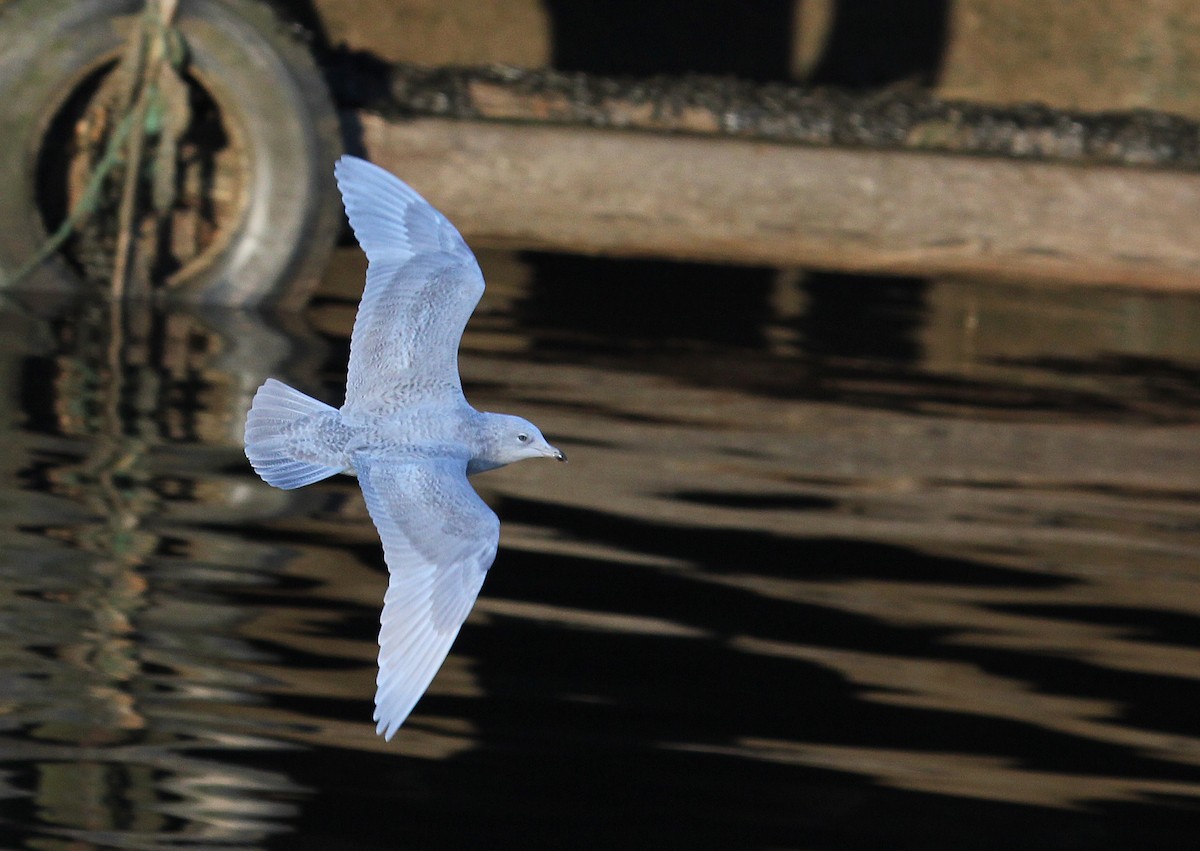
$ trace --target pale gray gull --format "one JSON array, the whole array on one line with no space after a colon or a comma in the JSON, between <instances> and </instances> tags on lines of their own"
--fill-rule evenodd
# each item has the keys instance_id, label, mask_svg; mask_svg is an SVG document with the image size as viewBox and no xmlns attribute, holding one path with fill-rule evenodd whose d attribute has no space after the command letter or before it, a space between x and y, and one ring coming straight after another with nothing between
<instances>
[{"instance_id":1,"label":"pale gray gull","mask_svg":"<svg viewBox=\"0 0 1200 851\"><path fill-rule=\"evenodd\" d=\"M458 372L457 352L464 327L486 287L476 259L454 226L409 186L382 169L359 158L343 156L334 169L353 231L369 260L365 287L352 332L345 402L338 410L271 378L256 393L246 422L245 447L250 464L267 483L283 489L299 488L341 472L357 475L369 513L379 532L390 577L381 617L379 664L374 716L378 732L390 740L434 678L474 603L497 552L500 520L471 487L467 476L528 458L566 459L532 423L515 416L478 412L465 401Z\"/></svg>"}]
</instances>

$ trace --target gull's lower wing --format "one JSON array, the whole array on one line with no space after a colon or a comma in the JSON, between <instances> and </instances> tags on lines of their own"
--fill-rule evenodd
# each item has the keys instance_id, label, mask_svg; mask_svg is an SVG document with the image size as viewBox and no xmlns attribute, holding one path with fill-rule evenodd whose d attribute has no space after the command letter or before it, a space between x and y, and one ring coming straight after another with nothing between
<instances>
[{"instance_id":1,"label":"gull's lower wing","mask_svg":"<svg viewBox=\"0 0 1200 851\"><path fill-rule=\"evenodd\" d=\"M403 462L360 456L354 461L369 512L381 536L390 579L381 618L379 667L375 716L378 731L389 740L414 707L440 667L478 595L485 576L496 555L499 537L499 521L466 480L466 461L449 459Z\"/></svg>"}]
</instances>

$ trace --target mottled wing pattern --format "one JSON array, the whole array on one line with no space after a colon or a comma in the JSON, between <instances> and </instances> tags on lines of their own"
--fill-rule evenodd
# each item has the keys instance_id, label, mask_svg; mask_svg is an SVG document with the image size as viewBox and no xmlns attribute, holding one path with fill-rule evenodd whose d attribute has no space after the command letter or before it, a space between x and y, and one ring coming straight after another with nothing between
<instances>
[{"instance_id":1,"label":"mottled wing pattern","mask_svg":"<svg viewBox=\"0 0 1200 851\"><path fill-rule=\"evenodd\" d=\"M389 740L414 707L440 667L476 599L498 547L499 521L467 481L465 460L441 459L410 462L355 456L355 465L369 512L381 536L390 578L381 619L379 668L375 718L378 730Z\"/></svg>"},{"instance_id":2,"label":"mottled wing pattern","mask_svg":"<svg viewBox=\"0 0 1200 851\"><path fill-rule=\"evenodd\" d=\"M336 163L335 172L352 228L368 259L366 283L352 334L344 413L352 419L358 414L387 414L399 408L431 403L455 403L463 399L456 357L463 330L484 289L484 281L474 256L452 224L416 192L390 173L361 159L345 156Z\"/></svg>"}]
</instances>

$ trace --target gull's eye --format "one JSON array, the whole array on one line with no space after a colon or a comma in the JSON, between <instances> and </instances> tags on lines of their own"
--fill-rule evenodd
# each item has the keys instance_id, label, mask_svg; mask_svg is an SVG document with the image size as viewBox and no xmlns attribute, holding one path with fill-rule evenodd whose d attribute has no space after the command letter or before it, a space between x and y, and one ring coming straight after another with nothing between
<instances>
[{"instance_id":1,"label":"gull's eye","mask_svg":"<svg viewBox=\"0 0 1200 851\"><path fill-rule=\"evenodd\" d=\"M524 443L529 440L529 436L524 433L520 433L516 436L518 441Z\"/></svg>"}]
</instances>

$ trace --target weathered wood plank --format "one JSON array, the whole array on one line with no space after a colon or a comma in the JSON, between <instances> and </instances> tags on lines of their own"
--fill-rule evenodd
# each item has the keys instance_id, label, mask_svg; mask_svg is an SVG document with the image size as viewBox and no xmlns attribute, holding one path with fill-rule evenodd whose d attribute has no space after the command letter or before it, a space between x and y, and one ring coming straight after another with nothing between
<instances>
[{"instance_id":1,"label":"weathered wood plank","mask_svg":"<svg viewBox=\"0 0 1200 851\"><path fill-rule=\"evenodd\" d=\"M736 139L428 118L396 121L361 112L355 115L370 157L401 175L445 211L475 244L625 256L659 256L694 260L919 275L978 275L1171 288L1200 288L1200 174L1108 166L1085 167L981 157L814 147Z\"/></svg>"}]
</instances>

